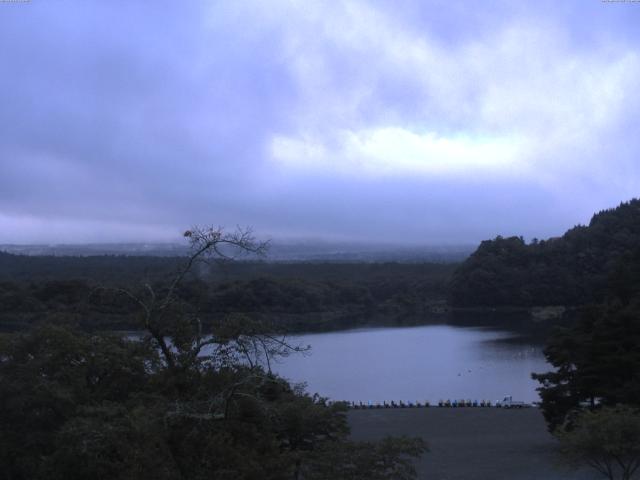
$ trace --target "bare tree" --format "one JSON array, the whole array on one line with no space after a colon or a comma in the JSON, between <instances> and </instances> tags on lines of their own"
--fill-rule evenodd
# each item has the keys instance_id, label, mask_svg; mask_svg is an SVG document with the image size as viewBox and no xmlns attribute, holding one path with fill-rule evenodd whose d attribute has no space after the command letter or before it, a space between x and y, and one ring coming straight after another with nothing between
<instances>
[{"instance_id":1,"label":"bare tree","mask_svg":"<svg viewBox=\"0 0 640 480\"><path fill-rule=\"evenodd\" d=\"M142 325L160 352L168 370L187 369L197 363L204 364L208 361L226 362L233 363L239 356L252 369L264 363L268 371L271 372L271 357L284 356L292 352L304 352L309 348L290 345L282 335L275 335L266 324L240 316L230 317L219 333L203 333L202 323L198 315L190 315L179 295L179 290L184 281L195 271L196 266L213 262L229 261L243 255L265 256L269 242L257 241L251 229L238 227L232 232L227 232L221 227L201 227L195 226L182 234L189 243L189 255L165 288L158 288L146 282L141 290L135 293L128 289L121 288L116 291L132 300L140 307ZM205 349L210 351L209 355L203 355Z\"/></svg>"}]
</instances>

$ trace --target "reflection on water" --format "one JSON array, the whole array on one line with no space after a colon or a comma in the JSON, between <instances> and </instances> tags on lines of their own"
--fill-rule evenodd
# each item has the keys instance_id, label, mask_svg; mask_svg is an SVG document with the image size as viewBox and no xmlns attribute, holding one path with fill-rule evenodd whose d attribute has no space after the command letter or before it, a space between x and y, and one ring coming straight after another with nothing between
<instances>
[{"instance_id":1,"label":"reflection on water","mask_svg":"<svg viewBox=\"0 0 640 480\"><path fill-rule=\"evenodd\" d=\"M507 332L447 326L422 326L409 328L385 328L347 331L305 335L292 338L292 342L313 347L310 356L295 355L281 360L273 367L277 372L294 382L308 382L308 391L337 400L381 402L385 400L426 401L436 402L440 399L485 399L494 401L507 395L513 395L514 400L537 401L536 383L530 377L531 372L541 372L549 370L539 346L500 341L513 335Z\"/></svg>"}]
</instances>

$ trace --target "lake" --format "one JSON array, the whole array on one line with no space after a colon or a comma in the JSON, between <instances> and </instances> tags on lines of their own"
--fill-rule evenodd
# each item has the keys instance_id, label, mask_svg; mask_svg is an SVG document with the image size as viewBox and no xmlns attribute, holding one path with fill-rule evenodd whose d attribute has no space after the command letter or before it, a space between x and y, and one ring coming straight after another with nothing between
<instances>
[{"instance_id":1,"label":"lake","mask_svg":"<svg viewBox=\"0 0 640 480\"><path fill-rule=\"evenodd\" d=\"M308 391L337 400L364 402L403 401L436 403L439 399L471 399L495 401L511 394L514 399L530 402L540 400L536 391L538 384L530 378L531 372L546 372L551 368L546 362L540 345L504 341L516 334L498 330L438 325L401 328L376 328L313 334L290 337L290 342L313 347L310 355L294 355L280 360L272 367L278 373L294 382L308 382Z\"/></svg>"}]
</instances>

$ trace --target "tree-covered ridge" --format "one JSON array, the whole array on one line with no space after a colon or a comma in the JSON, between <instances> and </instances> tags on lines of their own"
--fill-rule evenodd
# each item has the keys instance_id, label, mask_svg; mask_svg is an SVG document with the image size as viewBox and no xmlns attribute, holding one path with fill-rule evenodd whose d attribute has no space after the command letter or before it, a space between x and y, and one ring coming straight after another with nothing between
<instances>
[{"instance_id":1,"label":"tree-covered ridge","mask_svg":"<svg viewBox=\"0 0 640 480\"><path fill-rule=\"evenodd\" d=\"M447 283L455 266L451 264L288 263L237 262L210 269L200 265L198 273L184 280L177 294L201 315L205 327L229 314L239 313L277 320L279 326L289 331L318 330L350 327L368 322L401 320L425 316L432 306L443 302L446 297ZM96 291L96 287L105 285L121 288L147 283L154 285L163 285L181 258L103 256L89 257L32 257L0 254L0 327L4 330L19 330L39 321L46 315L49 321L74 325L83 329L130 329L135 327L134 313L137 306L125 298L112 298Z\"/></svg>"},{"instance_id":2,"label":"tree-covered ridge","mask_svg":"<svg viewBox=\"0 0 640 480\"><path fill-rule=\"evenodd\" d=\"M493 240L483 241L475 252L457 269L452 278L450 290L450 303L455 306L500 306L577 305L602 301L607 292L609 278L625 254L630 254L636 246L640 245L640 199L633 199L614 208L601 211L593 216L588 226L577 226L567 231L563 236L546 240L534 240L527 244L522 237L498 237Z\"/></svg>"}]
</instances>

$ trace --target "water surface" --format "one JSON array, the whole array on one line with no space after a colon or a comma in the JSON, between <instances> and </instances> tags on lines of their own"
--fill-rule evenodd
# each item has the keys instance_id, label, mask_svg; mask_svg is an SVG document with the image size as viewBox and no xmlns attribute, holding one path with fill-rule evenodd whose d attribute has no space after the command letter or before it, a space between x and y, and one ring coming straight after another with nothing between
<instances>
[{"instance_id":1,"label":"water surface","mask_svg":"<svg viewBox=\"0 0 640 480\"><path fill-rule=\"evenodd\" d=\"M436 402L440 399L484 399L494 401L510 394L514 399L530 402L540 400L535 388L539 385L531 379L530 373L550 370L539 345L502 341L515 334L494 330L447 326L421 326L406 328L378 328L303 335L291 338L292 342L312 346L312 353L306 356L296 355L279 360L273 369L293 382L307 382L309 393L317 393L335 400L383 402L392 400Z\"/></svg>"}]
</instances>

